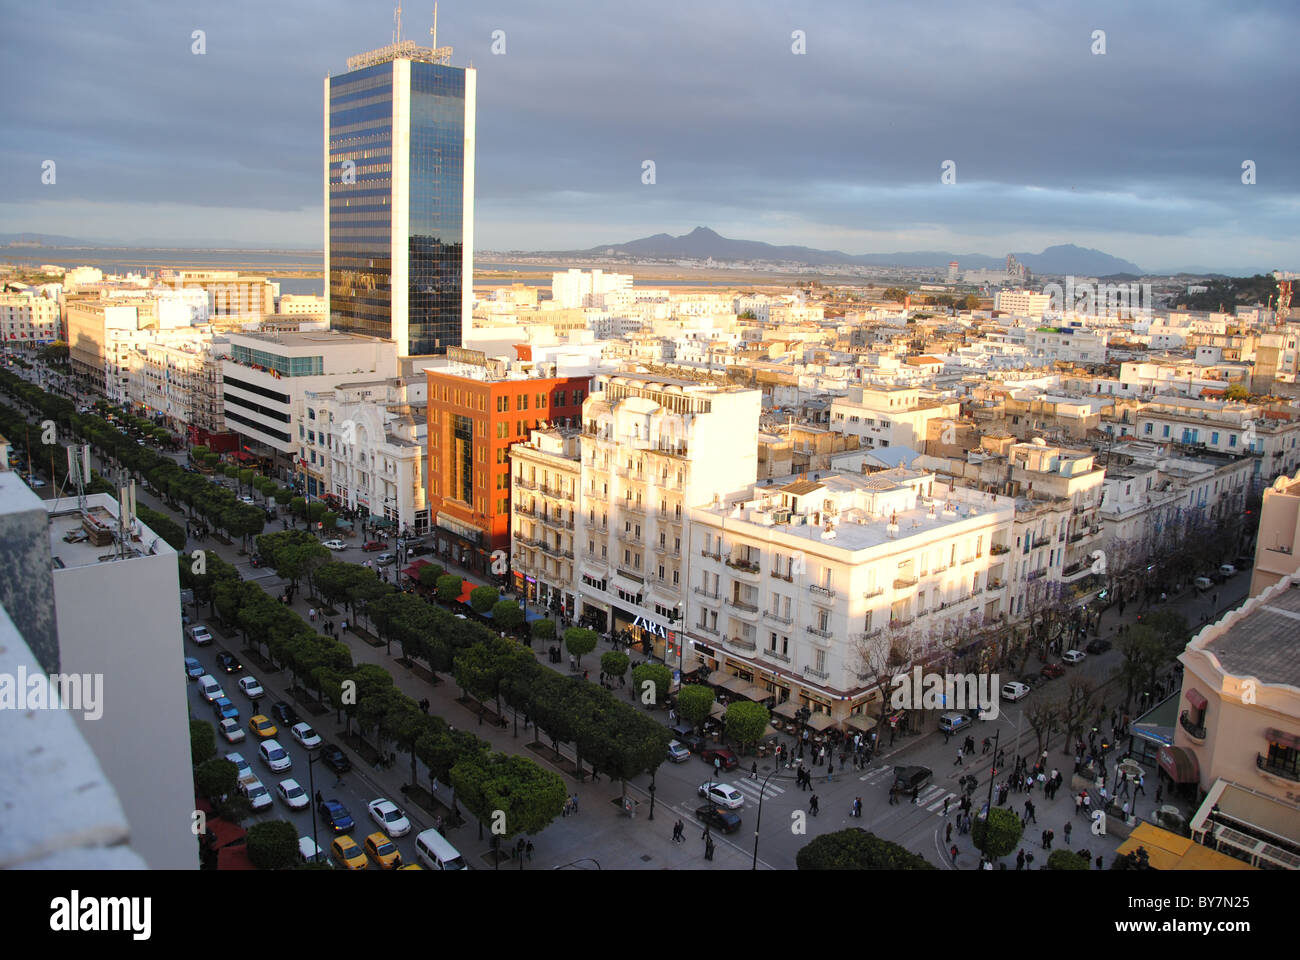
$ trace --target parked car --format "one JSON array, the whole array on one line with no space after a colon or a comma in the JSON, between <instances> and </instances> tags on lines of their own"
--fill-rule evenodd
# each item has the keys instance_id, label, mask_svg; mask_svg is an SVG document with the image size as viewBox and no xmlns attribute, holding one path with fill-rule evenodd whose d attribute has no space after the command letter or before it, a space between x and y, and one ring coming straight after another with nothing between
<instances>
[{"instance_id":1,"label":"parked car","mask_svg":"<svg viewBox=\"0 0 1300 960\"><path fill-rule=\"evenodd\" d=\"M403 836L409 832L411 828L410 822L397 805L385 798L378 798L368 803L368 809L372 820L386 831L387 835L395 838Z\"/></svg>"},{"instance_id":2,"label":"parked car","mask_svg":"<svg viewBox=\"0 0 1300 960\"><path fill-rule=\"evenodd\" d=\"M1233 576L1237 573L1237 568L1232 564L1225 563L1218 568L1218 582L1222 583Z\"/></svg>"},{"instance_id":3,"label":"parked car","mask_svg":"<svg viewBox=\"0 0 1300 960\"><path fill-rule=\"evenodd\" d=\"M338 746L327 743L323 743L320 748L320 757L329 768L337 774L345 773L351 770L352 766L349 759Z\"/></svg>"},{"instance_id":4,"label":"parked car","mask_svg":"<svg viewBox=\"0 0 1300 960\"><path fill-rule=\"evenodd\" d=\"M741 817L730 810L716 807L711 804L706 804L696 808L695 813L696 818L707 825L712 829L718 830L725 834L733 833L739 830L741 826Z\"/></svg>"},{"instance_id":5,"label":"parked car","mask_svg":"<svg viewBox=\"0 0 1300 960\"><path fill-rule=\"evenodd\" d=\"M383 551L387 549L387 543L379 540L363 542L362 549L365 552L372 552Z\"/></svg>"},{"instance_id":6,"label":"parked car","mask_svg":"<svg viewBox=\"0 0 1300 960\"><path fill-rule=\"evenodd\" d=\"M728 748L708 748L700 751L699 755L705 762L713 764L715 760L719 761L720 769L726 771L736 768L739 764L738 757Z\"/></svg>"},{"instance_id":7,"label":"parked car","mask_svg":"<svg viewBox=\"0 0 1300 960\"><path fill-rule=\"evenodd\" d=\"M1063 662L1073 665L1080 663L1086 658L1087 654L1076 649L1066 650L1062 655Z\"/></svg>"},{"instance_id":8,"label":"parked car","mask_svg":"<svg viewBox=\"0 0 1300 960\"><path fill-rule=\"evenodd\" d=\"M238 685L241 691L251 700L258 699L264 695L264 691L258 680L254 677L250 676L245 676L239 680Z\"/></svg>"},{"instance_id":9,"label":"parked car","mask_svg":"<svg viewBox=\"0 0 1300 960\"><path fill-rule=\"evenodd\" d=\"M1056 678L1064 675L1064 667L1059 663L1049 663L1043 667L1040 673L1040 677L1045 680Z\"/></svg>"},{"instance_id":10,"label":"parked car","mask_svg":"<svg viewBox=\"0 0 1300 960\"><path fill-rule=\"evenodd\" d=\"M345 833L354 829L355 824L345 805L334 799L323 799L318 805L317 809L325 824L336 833Z\"/></svg>"},{"instance_id":11,"label":"parked car","mask_svg":"<svg viewBox=\"0 0 1300 960\"><path fill-rule=\"evenodd\" d=\"M242 664L233 654L224 651L217 654L216 661L218 666L227 674L242 672L243 668Z\"/></svg>"},{"instance_id":12,"label":"parked car","mask_svg":"<svg viewBox=\"0 0 1300 960\"><path fill-rule=\"evenodd\" d=\"M1112 641L1102 638L1096 638L1089 642L1085 647L1085 651L1090 654L1100 654L1112 649Z\"/></svg>"},{"instance_id":13,"label":"parked car","mask_svg":"<svg viewBox=\"0 0 1300 960\"><path fill-rule=\"evenodd\" d=\"M405 549L408 557L416 557L430 554L434 551L428 544L419 543Z\"/></svg>"},{"instance_id":14,"label":"parked car","mask_svg":"<svg viewBox=\"0 0 1300 960\"><path fill-rule=\"evenodd\" d=\"M339 539L333 539L322 542L324 547L333 551L342 551L346 549L346 546L343 540Z\"/></svg>"},{"instance_id":15,"label":"parked car","mask_svg":"<svg viewBox=\"0 0 1300 960\"><path fill-rule=\"evenodd\" d=\"M744 796L734 786L724 783L712 783L706 782L699 785L697 792L698 796L703 797L711 803L729 809L736 809L742 807L744 803Z\"/></svg>"},{"instance_id":16,"label":"parked car","mask_svg":"<svg viewBox=\"0 0 1300 960\"><path fill-rule=\"evenodd\" d=\"M1030 692L1030 688L1026 683L1013 681L1003 685L1001 692L1001 699L1014 702L1026 696Z\"/></svg>"},{"instance_id":17,"label":"parked car","mask_svg":"<svg viewBox=\"0 0 1300 960\"><path fill-rule=\"evenodd\" d=\"M668 759L673 762L682 762L689 759L691 755L690 751L677 740L672 740L667 747Z\"/></svg>"},{"instance_id":18,"label":"parked car","mask_svg":"<svg viewBox=\"0 0 1300 960\"><path fill-rule=\"evenodd\" d=\"M239 752L232 752L225 755L224 758L235 765L237 770L237 781L243 781L256 778L255 777L248 762Z\"/></svg>"},{"instance_id":19,"label":"parked car","mask_svg":"<svg viewBox=\"0 0 1300 960\"><path fill-rule=\"evenodd\" d=\"M1208 592L1214 585L1214 581L1208 577L1204 576L1199 576L1193 580L1193 585L1196 590L1200 592Z\"/></svg>"},{"instance_id":20,"label":"parked car","mask_svg":"<svg viewBox=\"0 0 1300 960\"><path fill-rule=\"evenodd\" d=\"M378 566L385 566L393 564L395 561L395 555L391 553L384 553L377 557L374 563Z\"/></svg>"},{"instance_id":21,"label":"parked car","mask_svg":"<svg viewBox=\"0 0 1300 960\"><path fill-rule=\"evenodd\" d=\"M278 701L271 706L270 715L275 722L280 726L287 728L291 728L301 721L293 707L284 701Z\"/></svg>"},{"instance_id":22,"label":"parked car","mask_svg":"<svg viewBox=\"0 0 1300 960\"><path fill-rule=\"evenodd\" d=\"M211 644L212 640L212 636L206 625L200 624L193 624L188 629L188 633L191 640L195 645L202 646Z\"/></svg>"},{"instance_id":23,"label":"parked car","mask_svg":"<svg viewBox=\"0 0 1300 960\"><path fill-rule=\"evenodd\" d=\"M196 658L186 657L184 661L185 665L185 672L188 680L194 681L205 674L206 670Z\"/></svg>"},{"instance_id":24,"label":"parked car","mask_svg":"<svg viewBox=\"0 0 1300 960\"><path fill-rule=\"evenodd\" d=\"M705 747L706 741L704 737L696 733L690 724L680 723L669 729L676 741L693 753L697 753Z\"/></svg>"},{"instance_id":25,"label":"parked car","mask_svg":"<svg viewBox=\"0 0 1300 960\"><path fill-rule=\"evenodd\" d=\"M251 567L256 568L261 568L265 562L264 558L259 554L253 554L250 558L249 562Z\"/></svg>"},{"instance_id":26,"label":"parked car","mask_svg":"<svg viewBox=\"0 0 1300 960\"><path fill-rule=\"evenodd\" d=\"M895 769L894 781L890 791L895 793L908 792L924 786L929 782L933 775L933 771L929 768L921 766L903 766Z\"/></svg>"}]
</instances>

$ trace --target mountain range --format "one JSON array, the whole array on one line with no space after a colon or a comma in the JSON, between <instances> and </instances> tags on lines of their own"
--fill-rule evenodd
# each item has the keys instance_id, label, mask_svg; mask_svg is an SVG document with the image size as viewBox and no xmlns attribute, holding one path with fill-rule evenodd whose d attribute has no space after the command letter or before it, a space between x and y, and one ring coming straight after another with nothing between
<instances>
[{"instance_id":1,"label":"mountain range","mask_svg":"<svg viewBox=\"0 0 1300 960\"><path fill-rule=\"evenodd\" d=\"M1005 266L1005 256L939 251L913 251L873 254L850 254L836 250L822 250L803 246L781 245L723 237L710 228L699 226L689 233L676 237L663 233L623 243L602 245L585 250L551 251L554 256L622 256L657 259L691 259L787 261L808 265L894 266L945 269L948 262L957 260L962 269L998 269ZM1013 256L1035 274L1069 274L1100 277L1123 273L1142 275L1144 271L1137 265L1097 250L1069 244L1050 246L1040 253L1014 252Z\"/></svg>"}]
</instances>

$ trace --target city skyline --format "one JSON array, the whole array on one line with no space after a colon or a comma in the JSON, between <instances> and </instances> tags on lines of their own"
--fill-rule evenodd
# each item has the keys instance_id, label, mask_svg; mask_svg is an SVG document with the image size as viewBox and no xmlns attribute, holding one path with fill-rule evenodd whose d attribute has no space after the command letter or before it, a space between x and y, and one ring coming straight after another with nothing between
<instances>
[{"instance_id":1,"label":"city skyline","mask_svg":"<svg viewBox=\"0 0 1300 960\"><path fill-rule=\"evenodd\" d=\"M864 253L925 249L1000 254L1067 243L1099 249L1156 271L1199 268L1233 272L1290 269L1300 259L1289 221L1300 191L1289 157L1296 140L1296 68L1285 47L1298 15L1281 4L1256 3L1228 14L1166 6L1136 12L1109 5L1062 13L1029 3L995 17L952 6L925 14L859 11L847 5L804 13L772 4L663 9L653 18L609 16L597 6L574 2L559 14L514 4L441 7L440 40L456 50L451 63L480 71L477 248L496 250L579 249L707 224L726 236ZM341 73L347 56L390 40L392 9L387 0L349 8L189 10L129 4L90 40L82 24L91 7L73 3L13 11L3 69L11 99L0 214L9 231L176 243L237 238L252 245L321 247L318 118L321 75ZM407 8L403 36L427 44L429 11ZM31 71L30 38L40 36L43 55L62 64L55 73ZM56 183L41 183L44 161L56 163ZM643 183L646 160L654 162L654 184ZM1245 162L1253 163L1254 184L1242 183ZM956 182L940 183L948 159ZM191 52L202 29L204 54Z\"/></svg>"}]
</instances>

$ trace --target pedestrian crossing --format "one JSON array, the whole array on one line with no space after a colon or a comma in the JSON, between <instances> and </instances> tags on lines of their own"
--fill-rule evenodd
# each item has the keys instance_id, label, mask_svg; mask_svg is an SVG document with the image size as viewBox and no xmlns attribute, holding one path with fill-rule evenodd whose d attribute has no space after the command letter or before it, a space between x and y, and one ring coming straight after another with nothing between
<instances>
[{"instance_id":1,"label":"pedestrian crossing","mask_svg":"<svg viewBox=\"0 0 1300 960\"><path fill-rule=\"evenodd\" d=\"M747 800L759 801L761 799L771 799L786 792L785 788L773 782L769 781L764 789L762 782L748 778L743 778L736 781L732 781L731 785L745 795Z\"/></svg>"},{"instance_id":2,"label":"pedestrian crossing","mask_svg":"<svg viewBox=\"0 0 1300 960\"><path fill-rule=\"evenodd\" d=\"M939 785L931 783L918 794L916 806L921 806L939 816L943 816L943 804L947 799L950 813L957 808L960 795ZM887 787L893 784L894 769L892 766L882 766L870 770L858 779L873 786L882 785ZM910 796L901 795L899 799L902 804L910 804Z\"/></svg>"}]
</instances>

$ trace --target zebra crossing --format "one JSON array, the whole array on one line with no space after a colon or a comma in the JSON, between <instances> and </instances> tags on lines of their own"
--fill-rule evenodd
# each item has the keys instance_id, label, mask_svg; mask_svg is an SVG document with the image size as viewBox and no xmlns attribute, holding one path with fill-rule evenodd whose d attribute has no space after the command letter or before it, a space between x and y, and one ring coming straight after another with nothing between
<instances>
[{"instance_id":1,"label":"zebra crossing","mask_svg":"<svg viewBox=\"0 0 1300 960\"><path fill-rule=\"evenodd\" d=\"M949 810L955 809L960 795L932 782L919 793L916 804L939 816L943 816L943 805L946 798L949 804ZM878 785L891 786L895 769L890 766L882 766L870 770L858 779L873 786ZM900 803L909 804L911 799L900 797Z\"/></svg>"},{"instance_id":2,"label":"zebra crossing","mask_svg":"<svg viewBox=\"0 0 1300 960\"><path fill-rule=\"evenodd\" d=\"M745 777L728 782L744 795L747 801L758 802L762 798L770 799L785 793L785 788L769 780L764 791L762 782Z\"/></svg>"}]
</instances>

